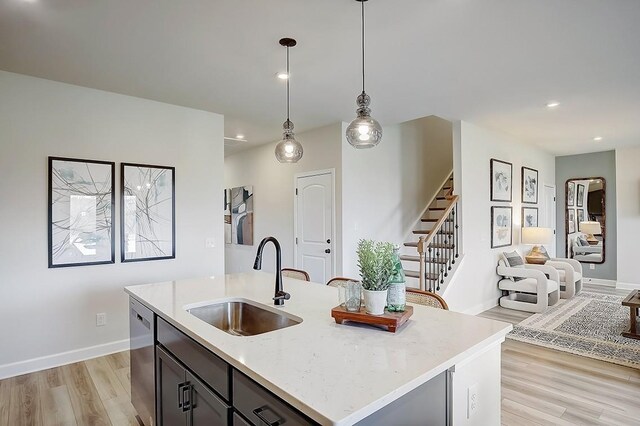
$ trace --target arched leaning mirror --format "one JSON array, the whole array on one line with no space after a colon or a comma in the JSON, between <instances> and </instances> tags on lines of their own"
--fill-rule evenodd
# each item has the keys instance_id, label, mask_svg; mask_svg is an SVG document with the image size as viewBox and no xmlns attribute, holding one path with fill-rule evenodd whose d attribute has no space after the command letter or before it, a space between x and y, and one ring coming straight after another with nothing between
<instances>
[{"instance_id":1,"label":"arched leaning mirror","mask_svg":"<svg viewBox=\"0 0 640 426\"><path fill-rule=\"evenodd\" d=\"M568 258L572 258L583 263L605 263L606 213L605 209L606 191L606 183L603 177L592 177L590 178L576 178L567 180L565 190L566 198L565 202L566 253Z\"/></svg>"}]
</instances>

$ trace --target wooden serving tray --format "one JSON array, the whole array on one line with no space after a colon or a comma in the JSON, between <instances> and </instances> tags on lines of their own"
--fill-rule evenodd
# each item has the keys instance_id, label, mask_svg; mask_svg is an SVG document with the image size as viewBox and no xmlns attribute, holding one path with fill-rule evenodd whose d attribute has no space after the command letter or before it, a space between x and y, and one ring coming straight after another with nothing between
<instances>
[{"instance_id":1,"label":"wooden serving tray","mask_svg":"<svg viewBox=\"0 0 640 426\"><path fill-rule=\"evenodd\" d=\"M367 314L364 307L361 307L359 312L349 312L342 306L338 306L332 309L331 316L335 319L336 323L341 324L346 321L362 323L379 326L386 326L387 331L395 333L397 329L405 323L413 313L413 307L407 304L404 312L390 312L385 309L385 313L378 316Z\"/></svg>"}]
</instances>

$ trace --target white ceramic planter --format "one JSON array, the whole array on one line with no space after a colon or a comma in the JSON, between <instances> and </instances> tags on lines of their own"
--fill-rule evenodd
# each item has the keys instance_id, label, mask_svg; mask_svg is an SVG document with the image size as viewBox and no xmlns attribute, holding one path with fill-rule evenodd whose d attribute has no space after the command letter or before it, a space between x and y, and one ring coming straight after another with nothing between
<instances>
[{"instance_id":1,"label":"white ceramic planter","mask_svg":"<svg viewBox=\"0 0 640 426\"><path fill-rule=\"evenodd\" d=\"M383 315L385 308L387 304L387 296L388 292L387 290L381 291L376 291L364 290L364 301L366 313L372 315Z\"/></svg>"}]
</instances>

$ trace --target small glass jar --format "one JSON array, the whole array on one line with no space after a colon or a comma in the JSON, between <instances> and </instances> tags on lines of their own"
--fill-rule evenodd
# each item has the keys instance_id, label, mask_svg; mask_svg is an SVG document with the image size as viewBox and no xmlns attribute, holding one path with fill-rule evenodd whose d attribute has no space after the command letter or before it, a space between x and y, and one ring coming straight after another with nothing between
<instances>
[{"instance_id":1,"label":"small glass jar","mask_svg":"<svg viewBox=\"0 0 640 426\"><path fill-rule=\"evenodd\" d=\"M347 311L352 312L358 312L361 306L362 288L360 282L354 281L349 281L345 283L345 307Z\"/></svg>"}]
</instances>

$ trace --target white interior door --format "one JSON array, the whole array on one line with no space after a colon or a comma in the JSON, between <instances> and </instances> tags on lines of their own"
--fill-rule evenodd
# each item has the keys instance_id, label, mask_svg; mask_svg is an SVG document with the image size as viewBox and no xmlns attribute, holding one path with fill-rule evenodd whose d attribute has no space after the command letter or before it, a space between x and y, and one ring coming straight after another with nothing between
<instances>
[{"instance_id":1,"label":"white interior door","mask_svg":"<svg viewBox=\"0 0 640 426\"><path fill-rule=\"evenodd\" d=\"M334 211L333 176L330 171L311 175L300 176L296 178L296 228L295 232L296 242L296 268L303 269L309 273L311 281L324 284L332 277L334 258L333 223Z\"/></svg>"},{"instance_id":2,"label":"white interior door","mask_svg":"<svg viewBox=\"0 0 640 426\"><path fill-rule=\"evenodd\" d=\"M553 229L554 237L556 234L556 186L544 185L542 205L542 214L540 220L541 222L539 226L545 227ZM556 253L556 245L554 240L554 243L545 247L551 257L555 257Z\"/></svg>"}]
</instances>

